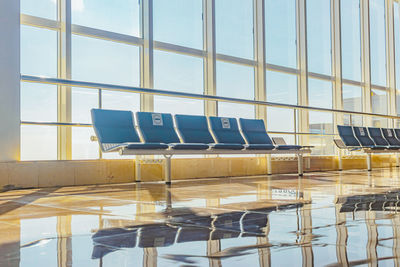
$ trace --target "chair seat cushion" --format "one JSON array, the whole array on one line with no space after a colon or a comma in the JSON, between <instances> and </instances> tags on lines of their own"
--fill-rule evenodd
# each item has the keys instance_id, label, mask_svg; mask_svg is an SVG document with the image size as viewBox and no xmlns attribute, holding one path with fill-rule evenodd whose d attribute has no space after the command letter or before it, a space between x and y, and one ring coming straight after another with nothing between
<instances>
[{"instance_id":1,"label":"chair seat cushion","mask_svg":"<svg viewBox=\"0 0 400 267\"><path fill-rule=\"evenodd\" d=\"M235 150L242 150L244 147L245 146L241 144L227 143L219 143L217 144L211 144L210 146L214 149L218 149Z\"/></svg>"},{"instance_id":2,"label":"chair seat cushion","mask_svg":"<svg viewBox=\"0 0 400 267\"><path fill-rule=\"evenodd\" d=\"M167 149L169 146L167 144L159 143L127 143L126 148L129 149L150 149L148 150L155 149Z\"/></svg>"},{"instance_id":3,"label":"chair seat cushion","mask_svg":"<svg viewBox=\"0 0 400 267\"><path fill-rule=\"evenodd\" d=\"M195 143L173 143L175 144L170 144L170 147L175 150L205 150L209 148L209 145L205 144Z\"/></svg>"},{"instance_id":4,"label":"chair seat cushion","mask_svg":"<svg viewBox=\"0 0 400 267\"><path fill-rule=\"evenodd\" d=\"M246 145L246 149L249 150L271 150L275 149L275 146L270 144L248 144L250 145Z\"/></svg>"},{"instance_id":5,"label":"chair seat cushion","mask_svg":"<svg viewBox=\"0 0 400 267\"><path fill-rule=\"evenodd\" d=\"M303 147L299 145L278 145L277 148L279 150L299 150Z\"/></svg>"}]
</instances>

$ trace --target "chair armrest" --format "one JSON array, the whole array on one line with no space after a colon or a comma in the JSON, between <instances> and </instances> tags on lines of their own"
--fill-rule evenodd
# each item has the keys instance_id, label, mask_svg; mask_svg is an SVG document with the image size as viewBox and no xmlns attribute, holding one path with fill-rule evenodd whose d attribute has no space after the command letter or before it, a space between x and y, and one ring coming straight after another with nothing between
<instances>
[{"instance_id":1,"label":"chair armrest","mask_svg":"<svg viewBox=\"0 0 400 267\"><path fill-rule=\"evenodd\" d=\"M350 148L346 146L344 142L340 139L335 139L333 140L334 142L337 147L337 148L342 149L346 149Z\"/></svg>"},{"instance_id":2,"label":"chair armrest","mask_svg":"<svg viewBox=\"0 0 400 267\"><path fill-rule=\"evenodd\" d=\"M280 137L273 137L272 140L275 145L287 145L286 140L285 142L284 138Z\"/></svg>"}]
</instances>

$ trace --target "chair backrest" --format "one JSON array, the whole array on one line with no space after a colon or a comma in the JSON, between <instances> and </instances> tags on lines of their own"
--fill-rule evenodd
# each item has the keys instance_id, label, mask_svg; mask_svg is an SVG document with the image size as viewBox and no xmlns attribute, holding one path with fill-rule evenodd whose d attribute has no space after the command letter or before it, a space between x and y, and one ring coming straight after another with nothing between
<instances>
[{"instance_id":1,"label":"chair backrest","mask_svg":"<svg viewBox=\"0 0 400 267\"><path fill-rule=\"evenodd\" d=\"M203 143L207 144L211 143L215 143L215 142L208 128L207 118L205 116L183 115L175 115L175 120L178 132L182 138L185 143Z\"/></svg>"},{"instance_id":2,"label":"chair backrest","mask_svg":"<svg viewBox=\"0 0 400 267\"><path fill-rule=\"evenodd\" d=\"M226 143L245 144L245 141L240 133L237 121L235 118L210 117L209 116L210 126L210 127L218 143Z\"/></svg>"},{"instance_id":3,"label":"chair backrest","mask_svg":"<svg viewBox=\"0 0 400 267\"><path fill-rule=\"evenodd\" d=\"M395 133L393 129L382 129L383 134L387 141L388 141L390 145L395 146L400 146L400 142L396 137Z\"/></svg>"},{"instance_id":4,"label":"chair backrest","mask_svg":"<svg viewBox=\"0 0 400 267\"><path fill-rule=\"evenodd\" d=\"M368 132L366 127L353 127L355 135L359 141L362 146L374 146L375 144L373 140L369 137Z\"/></svg>"},{"instance_id":5,"label":"chair backrest","mask_svg":"<svg viewBox=\"0 0 400 267\"><path fill-rule=\"evenodd\" d=\"M248 144L271 144L272 146L272 141L266 131L264 121L260 119L244 119L240 118L239 120L242 131L243 134Z\"/></svg>"},{"instance_id":6,"label":"chair backrest","mask_svg":"<svg viewBox=\"0 0 400 267\"><path fill-rule=\"evenodd\" d=\"M361 145L354 135L353 128L350 126L344 126L338 125L338 130L340 137L346 146L352 146L357 147Z\"/></svg>"},{"instance_id":7,"label":"chair backrest","mask_svg":"<svg viewBox=\"0 0 400 267\"><path fill-rule=\"evenodd\" d=\"M97 137L102 149L104 149L103 144L119 144L129 142L140 142L140 139L135 129L133 117L133 113L129 111L109 110L99 109L92 109L91 112L93 126Z\"/></svg>"},{"instance_id":8,"label":"chair backrest","mask_svg":"<svg viewBox=\"0 0 400 267\"><path fill-rule=\"evenodd\" d=\"M400 129L394 129L395 135L398 140L400 140Z\"/></svg>"},{"instance_id":9,"label":"chair backrest","mask_svg":"<svg viewBox=\"0 0 400 267\"><path fill-rule=\"evenodd\" d=\"M385 139L380 128L373 127L369 127L368 130L370 137L372 138L376 145L387 146L389 145L388 141Z\"/></svg>"},{"instance_id":10,"label":"chair backrest","mask_svg":"<svg viewBox=\"0 0 400 267\"><path fill-rule=\"evenodd\" d=\"M180 143L179 138L174 128L173 120L171 114L167 114L147 112L136 112L137 120L140 131L145 142L152 143Z\"/></svg>"}]
</instances>

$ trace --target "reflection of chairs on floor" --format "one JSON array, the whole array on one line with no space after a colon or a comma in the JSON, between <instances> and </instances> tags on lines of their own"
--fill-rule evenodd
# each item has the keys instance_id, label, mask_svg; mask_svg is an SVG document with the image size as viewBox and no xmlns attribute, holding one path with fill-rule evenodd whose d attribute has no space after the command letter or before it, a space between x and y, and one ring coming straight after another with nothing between
<instances>
[{"instance_id":1,"label":"reflection of chairs on floor","mask_svg":"<svg viewBox=\"0 0 400 267\"><path fill-rule=\"evenodd\" d=\"M244 212L231 212L233 213L219 214L217 217L213 222L213 226L214 230L211 235L211 240L216 240L221 239L238 237L240 235L241 231L241 224L240 222Z\"/></svg>"},{"instance_id":2,"label":"reflection of chairs on floor","mask_svg":"<svg viewBox=\"0 0 400 267\"><path fill-rule=\"evenodd\" d=\"M400 205L400 192L391 192L389 193L362 195L339 198L337 202L338 204L342 203L341 207L340 212L345 212L368 211L396 211Z\"/></svg>"},{"instance_id":3,"label":"reflection of chairs on floor","mask_svg":"<svg viewBox=\"0 0 400 267\"><path fill-rule=\"evenodd\" d=\"M92 239L94 243L94 249L91 257L95 259L104 257L107 254L122 248L131 248L136 246L136 242L138 229L136 228L113 228L111 229L107 229L98 231L97 233L93 235Z\"/></svg>"},{"instance_id":4,"label":"reflection of chairs on floor","mask_svg":"<svg viewBox=\"0 0 400 267\"><path fill-rule=\"evenodd\" d=\"M179 228L166 225L158 225L150 225L142 226L141 228L139 242L139 247L143 248L156 247L166 247L172 245L175 241L176 234Z\"/></svg>"},{"instance_id":5,"label":"reflection of chairs on floor","mask_svg":"<svg viewBox=\"0 0 400 267\"><path fill-rule=\"evenodd\" d=\"M267 226L269 213L276 210L276 206L262 209L251 210L243 212L232 212L210 215L198 215L194 212L189 210L170 210L167 217L166 223L159 224L139 225L123 228L117 228L102 230L93 235L94 250L92 256L94 258L100 258L114 251L124 248L133 248L137 246L141 248L165 247L173 245L175 242L179 243L205 241L254 236L254 237L265 236L264 230ZM282 209L291 209L300 207L304 204L289 204L282 206ZM137 245L137 239L139 240Z\"/></svg>"},{"instance_id":6,"label":"reflection of chairs on floor","mask_svg":"<svg viewBox=\"0 0 400 267\"><path fill-rule=\"evenodd\" d=\"M264 230L264 228L266 228L268 221L268 214L266 213L253 212L249 212L244 215L244 216L242 220L243 230L245 233L242 234L243 237L252 236L263 236L265 235Z\"/></svg>"},{"instance_id":7,"label":"reflection of chairs on floor","mask_svg":"<svg viewBox=\"0 0 400 267\"><path fill-rule=\"evenodd\" d=\"M178 243L190 242L201 241L208 241L210 237L210 234L212 230L209 228L203 227L199 227L186 226L182 227L179 233L177 240Z\"/></svg>"}]
</instances>

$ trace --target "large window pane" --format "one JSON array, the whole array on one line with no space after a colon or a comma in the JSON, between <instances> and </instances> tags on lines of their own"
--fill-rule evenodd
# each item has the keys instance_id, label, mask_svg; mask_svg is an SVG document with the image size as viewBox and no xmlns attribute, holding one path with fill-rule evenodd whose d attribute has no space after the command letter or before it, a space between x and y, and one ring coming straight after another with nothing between
<instances>
[{"instance_id":1,"label":"large window pane","mask_svg":"<svg viewBox=\"0 0 400 267\"><path fill-rule=\"evenodd\" d=\"M267 127L268 131L283 132L294 132L295 130L294 121L294 117L295 115L294 110L290 109L278 108L272 107L268 107L267 110Z\"/></svg>"},{"instance_id":2,"label":"large window pane","mask_svg":"<svg viewBox=\"0 0 400 267\"><path fill-rule=\"evenodd\" d=\"M295 105L298 103L297 98L297 75L288 74L279 72L271 71L267 71L266 74L267 99L267 101L276 103L289 104Z\"/></svg>"},{"instance_id":3,"label":"large window pane","mask_svg":"<svg viewBox=\"0 0 400 267\"><path fill-rule=\"evenodd\" d=\"M95 136L95 134L92 127L72 127L72 159L74 160L91 159L95 159L99 158L99 146L97 142L92 142L90 139L91 136Z\"/></svg>"},{"instance_id":4,"label":"large window pane","mask_svg":"<svg viewBox=\"0 0 400 267\"><path fill-rule=\"evenodd\" d=\"M191 99L179 98L160 96L154 96L154 112L178 114L197 115L204 115L204 104L202 100Z\"/></svg>"},{"instance_id":5,"label":"large window pane","mask_svg":"<svg viewBox=\"0 0 400 267\"><path fill-rule=\"evenodd\" d=\"M102 108L105 109L128 110L135 112L140 111L140 95L133 93L124 92L112 91L103 90L102 93Z\"/></svg>"},{"instance_id":6,"label":"large window pane","mask_svg":"<svg viewBox=\"0 0 400 267\"><path fill-rule=\"evenodd\" d=\"M40 76L57 77L57 33L56 31L21 25L21 73L29 75Z\"/></svg>"},{"instance_id":7,"label":"large window pane","mask_svg":"<svg viewBox=\"0 0 400 267\"><path fill-rule=\"evenodd\" d=\"M385 11L385 0L370 0L370 34L371 74L371 84L386 86L386 46Z\"/></svg>"},{"instance_id":8,"label":"large window pane","mask_svg":"<svg viewBox=\"0 0 400 267\"><path fill-rule=\"evenodd\" d=\"M361 81L361 39L360 16L360 0L341 0L341 28L342 50L342 74L343 78L356 81Z\"/></svg>"},{"instance_id":9,"label":"large window pane","mask_svg":"<svg viewBox=\"0 0 400 267\"><path fill-rule=\"evenodd\" d=\"M218 105L218 116L223 117L245 118L247 118L251 119L255 118L255 107L252 105L242 104L223 102L219 102Z\"/></svg>"},{"instance_id":10,"label":"large window pane","mask_svg":"<svg viewBox=\"0 0 400 267\"><path fill-rule=\"evenodd\" d=\"M265 0L265 23L266 27L265 31L266 43L266 57L267 63L283 66L294 68L297 68L296 25L296 0Z\"/></svg>"},{"instance_id":11,"label":"large window pane","mask_svg":"<svg viewBox=\"0 0 400 267\"><path fill-rule=\"evenodd\" d=\"M195 57L160 51L155 51L154 58L154 84L155 88L164 90L175 91L199 94L203 94L203 59ZM194 114L203 115L204 113L203 101L190 99L158 96L154 96L154 110L157 112L163 112L185 114Z\"/></svg>"},{"instance_id":12,"label":"large window pane","mask_svg":"<svg viewBox=\"0 0 400 267\"><path fill-rule=\"evenodd\" d=\"M254 68L245 66L217 61L216 71L217 73L217 95L220 96L236 98L245 99L254 99Z\"/></svg>"},{"instance_id":13,"label":"large window pane","mask_svg":"<svg viewBox=\"0 0 400 267\"><path fill-rule=\"evenodd\" d=\"M351 111L355 111L362 112L362 89L360 86L356 86L347 84L343 84L342 88L343 108L344 110ZM362 116L356 115L345 114L343 118L344 118L344 125L362 126L363 122Z\"/></svg>"},{"instance_id":14,"label":"large window pane","mask_svg":"<svg viewBox=\"0 0 400 267\"><path fill-rule=\"evenodd\" d=\"M140 1L128 0L118 0L118 2L107 0L72 0L72 23L84 26L130 35L140 36Z\"/></svg>"},{"instance_id":15,"label":"large window pane","mask_svg":"<svg viewBox=\"0 0 400 267\"><path fill-rule=\"evenodd\" d=\"M21 121L40 122L57 122L57 86L52 85L29 83L21 82Z\"/></svg>"},{"instance_id":16,"label":"large window pane","mask_svg":"<svg viewBox=\"0 0 400 267\"><path fill-rule=\"evenodd\" d=\"M57 160L57 127L53 126L45 126L21 125L21 160Z\"/></svg>"},{"instance_id":17,"label":"large window pane","mask_svg":"<svg viewBox=\"0 0 400 267\"><path fill-rule=\"evenodd\" d=\"M309 136L308 140L309 144L309 145L313 146L311 154L314 155L334 155L335 151L333 139L335 139L331 136Z\"/></svg>"},{"instance_id":18,"label":"large window pane","mask_svg":"<svg viewBox=\"0 0 400 267\"><path fill-rule=\"evenodd\" d=\"M372 89L372 93L371 91L372 96L371 100L372 102L372 113L379 114L387 114L388 110L387 99L387 92L382 90Z\"/></svg>"},{"instance_id":19,"label":"large window pane","mask_svg":"<svg viewBox=\"0 0 400 267\"><path fill-rule=\"evenodd\" d=\"M343 117L343 124L346 125L361 127L363 126L363 117L361 115L357 115L345 114Z\"/></svg>"},{"instance_id":20,"label":"large window pane","mask_svg":"<svg viewBox=\"0 0 400 267\"><path fill-rule=\"evenodd\" d=\"M309 78L308 83L309 106L313 107L328 108L332 108L332 82L318 79L315 79Z\"/></svg>"},{"instance_id":21,"label":"large window pane","mask_svg":"<svg viewBox=\"0 0 400 267\"><path fill-rule=\"evenodd\" d=\"M311 133L320 134L329 134L333 133L333 116L331 113L325 112L310 111L309 114L309 130Z\"/></svg>"},{"instance_id":22,"label":"large window pane","mask_svg":"<svg viewBox=\"0 0 400 267\"><path fill-rule=\"evenodd\" d=\"M153 0L154 18L154 40L200 49L203 49L203 32L202 9L203 5L202 0Z\"/></svg>"},{"instance_id":23,"label":"large window pane","mask_svg":"<svg viewBox=\"0 0 400 267\"><path fill-rule=\"evenodd\" d=\"M372 126L374 127L383 128L387 128L388 126L388 120L386 118L378 117L373 117L372 120Z\"/></svg>"},{"instance_id":24,"label":"large window pane","mask_svg":"<svg viewBox=\"0 0 400 267\"><path fill-rule=\"evenodd\" d=\"M56 0L21 0L21 13L39 17L42 17L47 19L56 20L57 18L57 4Z\"/></svg>"},{"instance_id":25,"label":"large window pane","mask_svg":"<svg viewBox=\"0 0 400 267\"><path fill-rule=\"evenodd\" d=\"M321 112L309 111L309 132L317 134L333 134L333 114L325 112ZM312 150L312 154L319 155L330 155L334 153L333 140L333 136L310 135L308 138L309 145L316 146Z\"/></svg>"},{"instance_id":26,"label":"large window pane","mask_svg":"<svg viewBox=\"0 0 400 267\"><path fill-rule=\"evenodd\" d=\"M331 24L330 26L331 19L330 12L331 0L307 0L307 27L308 49L308 70L311 72L329 75L331 75Z\"/></svg>"},{"instance_id":27,"label":"large window pane","mask_svg":"<svg viewBox=\"0 0 400 267\"><path fill-rule=\"evenodd\" d=\"M195 57L160 51L155 51L154 56L154 87L158 89L201 94L203 93L203 59Z\"/></svg>"},{"instance_id":28,"label":"large window pane","mask_svg":"<svg viewBox=\"0 0 400 267\"><path fill-rule=\"evenodd\" d=\"M140 86L140 64L139 47L119 43L91 38L74 35L72 37L72 78L75 80L80 80L94 82L117 84L133 86Z\"/></svg>"},{"instance_id":29,"label":"large window pane","mask_svg":"<svg viewBox=\"0 0 400 267\"><path fill-rule=\"evenodd\" d=\"M362 88L358 86L343 84L342 88L343 106L344 110L353 111L357 111L361 112L362 110Z\"/></svg>"},{"instance_id":30,"label":"large window pane","mask_svg":"<svg viewBox=\"0 0 400 267\"><path fill-rule=\"evenodd\" d=\"M396 92L396 104L397 116L400 116L400 92L398 89Z\"/></svg>"},{"instance_id":31,"label":"large window pane","mask_svg":"<svg viewBox=\"0 0 400 267\"><path fill-rule=\"evenodd\" d=\"M98 108L99 99L98 90L91 89L73 88L72 91L72 122L77 123L92 123L91 116L91 109Z\"/></svg>"},{"instance_id":32,"label":"large window pane","mask_svg":"<svg viewBox=\"0 0 400 267\"><path fill-rule=\"evenodd\" d=\"M216 47L217 53L251 59L253 58L253 2L252 0L215 0L216 18Z\"/></svg>"}]
</instances>

